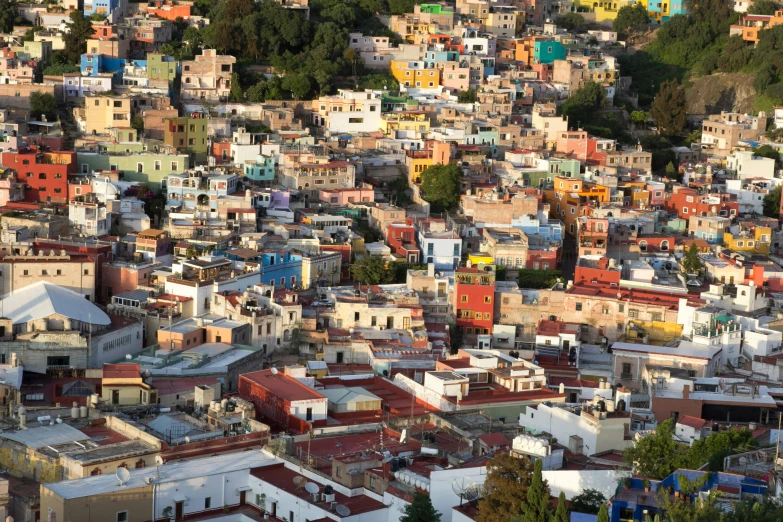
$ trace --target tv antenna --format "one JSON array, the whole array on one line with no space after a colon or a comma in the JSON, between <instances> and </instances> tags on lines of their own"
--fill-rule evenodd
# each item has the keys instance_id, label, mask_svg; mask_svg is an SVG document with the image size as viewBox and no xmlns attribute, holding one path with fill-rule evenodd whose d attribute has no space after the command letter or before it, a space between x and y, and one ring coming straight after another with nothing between
<instances>
[{"instance_id":1,"label":"tv antenna","mask_svg":"<svg viewBox=\"0 0 783 522\"><path fill-rule=\"evenodd\" d=\"M125 486L130 478L130 474L128 470L124 467L119 467L116 471L116 476L119 482L119 486Z\"/></svg>"},{"instance_id":2,"label":"tv antenna","mask_svg":"<svg viewBox=\"0 0 783 522\"><path fill-rule=\"evenodd\" d=\"M466 494L468 489L475 486L474 481L468 477L463 476L454 478L452 482L452 489L456 495L460 496L460 507L464 498L468 498Z\"/></svg>"}]
</instances>

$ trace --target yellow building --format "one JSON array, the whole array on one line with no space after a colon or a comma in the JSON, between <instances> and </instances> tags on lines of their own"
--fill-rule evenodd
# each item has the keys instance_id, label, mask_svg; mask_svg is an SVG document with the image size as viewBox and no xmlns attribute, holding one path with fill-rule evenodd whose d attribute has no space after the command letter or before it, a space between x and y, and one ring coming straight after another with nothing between
<instances>
[{"instance_id":1,"label":"yellow building","mask_svg":"<svg viewBox=\"0 0 783 522\"><path fill-rule=\"evenodd\" d=\"M470 253L468 256L468 260L471 264L471 266L479 268L481 270L485 267L489 266L494 269L495 263L494 258L490 255L483 253Z\"/></svg>"},{"instance_id":2,"label":"yellow building","mask_svg":"<svg viewBox=\"0 0 783 522\"><path fill-rule=\"evenodd\" d=\"M413 131L422 133L430 131L430 123L426 115L423 111L401 111L399 112L390 112L382 115L380 122L380 128L385 135L394 137L394 133L398 131Z\"/></svg>"},{"instance_id":3,"label":"yellow building","mask_svg":"<svg viewBox=\"0 0 783 522\"><path fill-rule=\"evenodd\" d=\"M545 190L544 195L546 200L550 205L550 217L564 221L566 232L573 236L576 234L578 217L585 215L590 215L592 210L598 204L610 201L610 188L594 183L583 181L579 179L555 176L552 189Z\"/></svg>"},{"instance_id":4,"label":"yellow building","mask_svg":"<svg viewBox=\"0 0 783 522\"><path fill-rule=\"evenodd\" d=\"M425 62L421 61L396 61L392 60L390 64L392 74L399 83L407 87L430 88L437 88L440 84L440 69L436 68L426 68Z\"/></svg>"},{"instance_id":5,"label":"yellow building","mask_svg":"<svg viewBox=\"0 0 783 522\"><path fill-rule=\"evenodd\" d=\"M771 228L763 226L741 226L741 230L738 234L724 233L724 246L732 251L753 253L760 254L770 254Z\"/></svg>"},{"instance_id":6,"label":"yellow building","mask_svg":"<svg viewBox=\"0 0 783 522\"><path fill-rule=\"evenodd\" d=\"M624 6L630 5L631 7L635 2L632 0L594 0L592 1L585 1L575 2L575 5L590 8L595 14L596 21L611 21L615 20L620 9ZM646 6L646 1L644 3Z\"/></svg>"},{"instance_id":7,"label":"yellow building","mask_svg":"<svg viewBox=\"0 0 783 522\"><path fill-rule=\"evenodd\" d=\"M102 380L101 400L109 405L120 406L125 406L157 404L157 391L142 380L139 364L104 364Z\"/></svg>"},{"instance_id":8,"label":"yellow building","mask_svg":"<svg viewBox=\"0 0 783 522\"><path fill-rule=\"evenodd\" d=\"M406 165L408 172L408 178L410 183L416 184L420 184L421 182L422 173L428 168L434 164L431 154L427 151L409 151L406 155Z\"/></svg>"},{"instance_id":9,"label":"yellow building","mask_svg":"<svg viewBox=\"0 0 783 522\"><path fill-rule=\"evenodd\" d=\"M105 95L103 96L85 96L85 103L84 110L85 122L83 130L85 134L102 134L107 133L109 129L117 127L130 127L131 119L131 99L126 97Z\"/></svg>"}]
</instances>

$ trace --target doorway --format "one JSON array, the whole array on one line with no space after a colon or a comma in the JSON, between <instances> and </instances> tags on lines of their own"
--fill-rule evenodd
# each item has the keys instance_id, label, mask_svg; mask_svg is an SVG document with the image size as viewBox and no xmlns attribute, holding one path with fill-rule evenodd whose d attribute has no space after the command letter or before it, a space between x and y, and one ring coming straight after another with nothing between
<instances>
[{"instance_id":1,"label":"doorway","mask_svg":"<svg viewBox=\"0 0 783 522\"><path fill-rule=\"evenodd\" d=\"M240 491L240 497L239 502L240 506L244 506L246 503L246 491L242 490L244 491Z\"/></svg>"},{"instance_id":2,"label":"doorway","mask_svg":"<svg viewBox=\"0 0 783 522\"><path fill-rule=\"evenodd\" d=\"M182 520L184 516L184 502L182 501L177 501L179 502L175 502L175 520Z\"/></svg>"}]
</instances>

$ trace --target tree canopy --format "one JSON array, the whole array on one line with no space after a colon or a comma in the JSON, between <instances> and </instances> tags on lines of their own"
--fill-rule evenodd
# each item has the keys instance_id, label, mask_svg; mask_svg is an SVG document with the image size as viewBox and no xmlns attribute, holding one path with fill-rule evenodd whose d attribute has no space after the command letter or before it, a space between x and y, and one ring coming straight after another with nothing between
<instances>
[{"instance_id":1,"label":"tree canopy","mask_svg":"<svg viewBox=\"0 0 783 522\"><path fill-rule=\"evenodd\" d=\"M71 12L69 16L68 27L68 31L64 33L63 38L65 47L64 53L70 63L78 65L80 63L81 55L85 53L87 49L87 39L93 36L92 22L84 17L81 11L77 9Z\"/></svg>"},{"instance_id":2,"label":"tree canopy","mask_svg":"<svg viewBox=\"0 0 783 522\"><path fill-rule=\"evenodd\" d=\"M422 172L422 178L421 189L424 199L431 204L435 212L454 209L459 203L461 194L461 185L463 174L461 167L455 163L450 163L445 165L433 165Z\"/></svg>"},{"instance_id":3,"label":"tree canopy","mask_svg":"<svg viewBox=\"0 0 783 522\"><path fill-rule=\"evenodd\" d=\"M571 511L576 512L590 514L597 514L600 508L606 501L605 496L599 491L595 489L589 488L584 490L579 494L573 497L571 501Z\"/></svg>"},{"instance_id":4,"label":"tree canopy","mask_svg":"<svg viewBox=\"0 0 783 522\"><path fill-rule=\"evenodd\" d=\"M403 510L403 516L398 519L402 522L440 522L441 516L440 512L434 509L429 495L416 491L414 494L413 501L405 506Z\"/></svg>"},{"instance_id":5,"label":"tree canopy","mask_svg":"<svg viewBox=\"0 0 783 522\"><path fill-rule=\"evenodd\" d=\"M520 288L531 289L550 289L557 283L562 274L559 270L547 270L525 269L518 269L518 283Z\"/></svg>"},{"instance_id":6,"label":"tree canopy","mask_svg":"<svg viewBox=\"0 0 783 522\"><path fill-rule=\"evenodd\" d=\"M693 274L699 274L703 266L698 247L697 247L695 242L693 242L683 258L682 265L686 273Z\"/></svg>"},{"instance_id":7,"label":"tree canopy","mask_svg":"<svg viewBox=\"0 0 783 522\"><path fill-rule=\"evenodd\" d=\"M534 464L533 469L533 474L527 490L526 501L522 506L522 522L548 522L550 517L549 508L549 503L550 491L547 483L542 476L542 467L543 463L542 459L537 459Z\"/></svg>"},{"instance_id":8,"label":"tree canopy","mask_svg":"<svg viewBox=\"0 0 783 522\"><path fill-rule=\"evenodd\" d=\"M780 9L780 4L777 3L770 0L755 0L748 6L748 14L765 15L774 15L776 10Z\"/></svg>"},{"instance_id":9,"label":"tree canopy","mask_svg":"<svg viewBox=\"0 0 783 522\"><path fill-rule=\"evenodd\" d=\"M613 29L619 33L631 33L645 29L650 24L648 12L644 4L634 3L635 4L622 6L618 12L613 24Z\"/></svg>"},{"instance_id":10,"label":"tree canopy","mask_svg":"<svg viewBox=\"0 0 783 522\"><path fill-rule=\"evenodd\" d=\"M502 453L493 457L487 464L487 474L483 489L483 495L478 504L477 522L507 522L514 519L521 513L522 505L526 500L530 473L532 468L528 459L514 457L507 453Z\"/></svg>"},{"instance_id":11,"label":"tree canopy","mask_svg":"<svg viewBox=\"0 0 783 522\"><path fill-rule=\"evenodd\" d=\"M12 33L14 25L20 20L18 5L15 0L0 0L0 32L5 33Z\"/></svg>"},{"instance_id":12,"label":"tree canopy","mask_svg":"<svg viewBox=\"0 0 783 522\"><path fill-rule=\"evenodd\" d=\"M57 103L55 97L51 94L35 91L30 95L30 108L32 119L41 119L44 115L48 121L55 121L57 117Z\"/></svg>"},{"instance_id":13,"label":"tree canopy","mask_svg":"<svg viewBox=\"0 0 783 522\"><path fill-rule=\"evenodd\" d=\"M781 186L779 185L766 194L762 202L762 207L763 215L767 217L779 218L780 214L781 196Z\"/></svg>"},{"instance_id":14,"label":"tree canopy","mask_svg":"<svg viewBox=\"0 0 783 522\"><path fill-rule=\"evenodd\" d=\"M373 285L390 283L394 278L395 273L393 269L385 259L379 256L367 255L359 259L355 260L350 269L354 281L367 285Z\"/></svg>"},{"instance_id":15,"label":"tree canopy","mask_svg":"<svg viewBox=\"0 0 783 522\"><path fill-rule=\"evenodd\" d=\"M579 31L585 28L585 19L581 14L574 12L569 12L557 17L556 22L557 25L569 31Z\"/></svg>"},{"instance_id":16,"label":"tree canopy","mask_svg":"<svg viewBox=\"0 0 783 522\"><path fill-rule=\"evenodd\" d=\"M686 112L686 98L685 91L676 80L670 80L662 84L658 94L653 101L651 106L650 115L658 128L659 134L666 136L672 136L681 133L687 123Z\"/></svg>"},{"instance_id":17,"label":"tree canopy","mask_svg":"<svg viewBox=\"0 0 783 522\"><path fill-rule=\"evenodd\" d=\"M652 479L662 479L668 476L681 465L685 451L677 445L672 436L674 432L674 423L670 418L657 425L656 431L645 436L636 442L634 446L628 448L624 451L623 458L626 463L633 465L637 474Z\"/></svg>"}]
</instances>

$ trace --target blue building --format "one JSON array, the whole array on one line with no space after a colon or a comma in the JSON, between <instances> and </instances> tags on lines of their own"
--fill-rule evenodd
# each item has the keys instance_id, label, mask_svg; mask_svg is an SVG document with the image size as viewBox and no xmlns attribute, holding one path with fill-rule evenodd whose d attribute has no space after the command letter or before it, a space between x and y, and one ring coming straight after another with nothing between
<instances>
[{"instance_id":1,"label":"blue building","mask_svg":"<svg viewBox=\"0 0 783 522\"><path fill-rule=\"evenodd\" d=\"M255 162L247 161L243 166L243 175L253 181L264 183L270 183L274 181L275 177L275 166L274 157L270 156L266 156L259 154L256 158Z\"/></svg>"},{"instance_id":2,"label":"blue building","mask_svg":"<svg viewBox=\"0 0 783 522\"><path fill-rule=\"evenodd\" d=\"M99 14L108 17L120 6L120 0L85 0L83 10L85 17L95 14Z\"/></svg>"},{"instance_id":3,"label":"blue building","mask_svg":"<svg viewBox=\"0 0 783 522\"><path fill-rule=\"evenodd\" d=\"M116 79L121 79L126 65L131 65L145 69L147 68L147 60L128 60L106 55L85 53L81 55L80 64L80 70L82 75L91 76L97 76L101 73L111 73L115 75Z\"/></svg>"},{"instance_id":4,"label":"blue building","mask_svg":"<svg viewBox=\"0 0 783 522\"><path fill-rule=\"evenodd\" d=\"M302 256L284 250L255 252L244 249L224 251L215 251L214 255L221 255L232 261L239 261L247 263L261 263L261 283L289 289L301 286L302 280Z\"/></svg>"},{"instance_id":5,"label":"blue building","mask_svg":"<svg viewBox=\"0 0 783 522\"><path fill-rule=\"evenodd\" d=\"M768 485L765 481L744 476L720 472L716 473L692 470L685 470L679 469L661 481L649 480L649 491L645 491L644 479L634 478L629 479L631 484L621 485L611 502L610 522L621 522L637 520L645 520L644 514L648 513L652 517L661 510L658 506L656 496L662 488L668 488L670 492L676 493L681 492L681 477L685 477L691 485L697 480L707 476L706 481L691 494L691 502L695 501L699 493L716 490L721 492L723 500L740 500L765 495L767 491Z\"/></svg>"}]
</instances>

